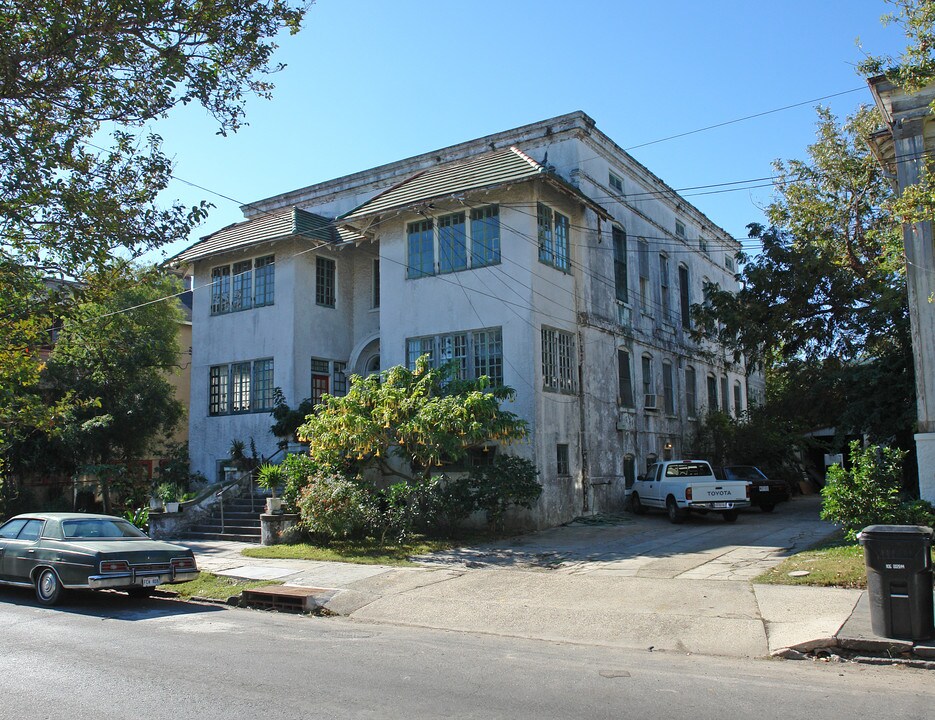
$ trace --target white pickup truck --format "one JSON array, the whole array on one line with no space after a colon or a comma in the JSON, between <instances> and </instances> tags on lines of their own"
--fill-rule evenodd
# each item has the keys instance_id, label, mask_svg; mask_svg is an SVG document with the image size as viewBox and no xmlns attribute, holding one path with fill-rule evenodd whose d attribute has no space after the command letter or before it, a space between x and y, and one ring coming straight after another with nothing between
<instances>
[{"instance_id":1,"label":"white pickup truck","mask_svg":"<svg viewBox=\"0 0 935 720\"><path fill-rule=\"evenodd\" d=\"M649 508L665 509L671 522L680 523L690 511L702 513L720 512L726 522L734 522L737 518L739 509L750 506L750 482L721 480L716 478L708 462L701 460L672 460L658 462L651 466L646 475L640 477L633 485L631 496L631 509L637 514L642 514Z\"/></svg>"}]
</instances>

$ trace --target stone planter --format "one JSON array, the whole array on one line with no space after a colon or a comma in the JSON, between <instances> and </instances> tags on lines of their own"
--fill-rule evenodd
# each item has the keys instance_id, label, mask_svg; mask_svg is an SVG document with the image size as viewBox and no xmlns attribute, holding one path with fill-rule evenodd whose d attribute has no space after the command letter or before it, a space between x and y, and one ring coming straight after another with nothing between
<instances>
[{"instance_id":1,"label":"stone planter","mask_svg":"<svg viewBox=\"0 0 935 720\"><path fill-rule=\"evenodd\" d=\"M271 497L266 499L266 514L282 514L282 504L283 502L281 498L275 498Z\"/></svg>"},{"instance_id":2,"label":"stone planter","mask_svg":"<svg viewBox=\"0 0 935 720\"><path fill-rule=\"evenodd\" d=\"M291 514L282 513L278 514L264 514L260 516L261 526L261 545L273 545L280 542L284 533L298 523L299 519L299 514Z\"/></svg>"}]
</instances>

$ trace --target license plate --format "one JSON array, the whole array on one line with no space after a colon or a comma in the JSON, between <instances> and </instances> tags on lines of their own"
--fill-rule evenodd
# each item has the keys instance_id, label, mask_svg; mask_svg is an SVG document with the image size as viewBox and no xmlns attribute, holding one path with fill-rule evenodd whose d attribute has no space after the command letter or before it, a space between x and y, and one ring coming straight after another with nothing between
<instances>
[{"instance_id":1,"label":"license plate","mask_svg":"<svg viewBox=\"0 0 935 720\"><path fill-rule=\"evenodd\" d=\"M768 492L769 490L769 486L762 486L762 485L758 487L758 490L761 492Z\"/></svg>"},{"instance_id":2,"label":"license plate","mask_svg":"<svg viewBox=\"0 0 935 720\"><path fill-rule=\"evenodd\" d=\"M730 507L730 503L724 502L715 502L714 504L713 502L713 507L717 509L722 508L726 509Z\"/></svg>"},{"instance_id":3,"label":"license plate","mask_svg":"<svg viewBox=\"0 0 935 720\"><path fill-rule=\"evenodd\" d=\"M159 577L144 577L140 579L143 587L155 587L159 585Z\"/></svg>"}]
</instances>

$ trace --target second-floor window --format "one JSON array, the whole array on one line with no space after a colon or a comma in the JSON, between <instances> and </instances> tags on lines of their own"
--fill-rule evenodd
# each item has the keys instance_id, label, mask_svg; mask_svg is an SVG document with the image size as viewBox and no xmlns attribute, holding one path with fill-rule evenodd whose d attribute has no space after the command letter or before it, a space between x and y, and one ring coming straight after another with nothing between
<instances>
[{"instance_id":1,"label":"second-floor window","mask_svg":"<svg viewBox=\"0 0 935 720\"><path fill-rule=\"evenodd\" d=\"M690 367L686 367L685 372L685 396L687 417L691 418L696 417L697 413L696 388L696 374L694 368Z\"/></svg>"},{"instance_id":2,"label":"second-floor window","mask_svg":"<svg viewBox=\"0 0 935 720\"><path fill-rule=\"evenodd\" d=\"M627 275L628 271L627 256L627 236L625 231L617 226L613 226L612 231L614 259L614 270L615 296L618 301L625 303L629 303L628 292L628 282Z\"/></svg>"},{"instance_id":3,"label":"second-floor window","mask_svg":"<svg viewBox=\"0 0 935 720\"><path fill-rule=\"evenodd\" d=\"M273 406L273 358L211 366L209 370L209 415L213 416L251 412L269 412Z\"/></svg>"},{"instance_id":4,"label":"second-floor window","mask_svg":"<svg viewBox=\"0 0 935 720\"><path fill-rule=\"evenodd\" d=\"M671 307L669 277L669 262L668 257L664 254L659 254L659 274L662 321L666 323L671 323Z\"/></svg>"},{"instance_id":5,"label":"second-floor window","mask_svg":"<svg viewBox=\"0 0 935 720\"><path fill-rule=\"evenodd\" d=\"M631 408L635 407L634 402L630 358L629 353L625 350L617 349L618 369L618 391L619 403L622 407Z\"/></svg>"},{"instance_id":6,"label":"second-floor window","mask_svg":"<svg viewBox=\"0 0 935 720\"><path fill-rule=\"evenodd\" d=\"M569 244L569 218L562 214L539 202L537 211L538 227L539 261L551 265L567 273L570 267Z\"/></svg>"},{"instance_id":7,"label":"second-floor window","mask_svg":"<svg viewBox=\"0 0 935 720\"><path fill-rule=\"evenodd\" d=\"M258 258L241 261L232 264L213 267L211 271L211 314L221 314L274 304L274 256L265 256Z\"/></svg>"},{"instance_id":8,"label":"second-floor window","mask_svg":"<svg viewBox=\"0 0 935 720\"><path fill-rule=\"evenodd\" d=\"M316 304L325 307L334 308L336 300L336 268L335 261L331 259L322 257L316 257Z\"/></svg>"},{"instance_id":9,"label":"second-floor window","mask_svg":"<svg viewBox=\"0 0 935 720\"><path fill-rule=\"evenodd\" d=\"M575 339L574 334L551 328L543 327L541 332L542 336L542 373L544 389L555 392L575 392L577 385L576 379L577 373L576 364Z\"/></svg>"},{"instance_id":10,"label":"second-floor window","mask_svg":"<svg viewBox=\"0 0 935 720\"><path fill-rule=\"evenodd\" d=\"M679 278L679 296L680 306L681 324L684 329L691 329L691 323L689 285L689 272L688 267L684 265L680 265L678 270Z\"/></svg>"},{"instance_id":11,"label":"second-floor window","mask_svg":"<svg viewBox=\"0 0 935 720\"><path fill-rule=\"evenodd\" d=\"M407 224L407 277L412 278L462 271L500 263L500 229L499 206L493 205L471 210L469 214L462 212L440 216L436 220L428 219Z\"/></svg>"}]
</instances>

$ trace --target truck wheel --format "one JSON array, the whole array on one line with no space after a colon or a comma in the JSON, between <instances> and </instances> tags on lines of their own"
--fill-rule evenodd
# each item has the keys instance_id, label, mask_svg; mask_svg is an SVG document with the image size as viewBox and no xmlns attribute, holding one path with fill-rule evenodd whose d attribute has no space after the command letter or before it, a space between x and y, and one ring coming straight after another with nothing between
<instances>
[{"instance_id":1,"label":"truck wheel","mask_svg":"<svg viewBox=\"0 0 935 720\"><path fill-rule=\"evenodd\" d=\"M769 513L773 512L774 508L775 508L775 504L771 503L763 503L761 507L762 512Z\"/></svg>"},{"instance_id":2,"label":"truck wheel","mask_svg":"<svg viewBox=\"0 0 935 720\"><path fill-rule=\"evenodd\" d=\"M684 519L684 513L678 506L674 498L670 496L666 502L666 507L669 519L671 523L676 524L682 523Z\"/></svg>"},{"instance_id":3,"label":"truck wheel","mask_svg":"<svg viewBox=\"0 0 935 720\"><path fill-rule=\"evenodd\" d=\"M631 496L631 509L633 513L637 515L641 515L645 514L646 510L642 504L640 499L637 493L633 493Z\"/></svg>"},{"instance_id":4,"label":"truck wheel","mask_svg":"<svg viewBox=\"0 0 935 720\"><path fill-rule=\"evenodd\" d=\"M725 521L730 523L734 522L738 519L739 513L737 510L730 510L722 513L723 517Z\"/></svg>"}]
</instances>

